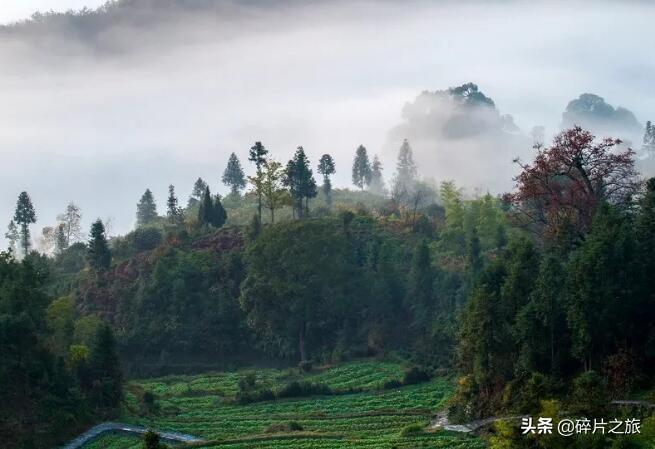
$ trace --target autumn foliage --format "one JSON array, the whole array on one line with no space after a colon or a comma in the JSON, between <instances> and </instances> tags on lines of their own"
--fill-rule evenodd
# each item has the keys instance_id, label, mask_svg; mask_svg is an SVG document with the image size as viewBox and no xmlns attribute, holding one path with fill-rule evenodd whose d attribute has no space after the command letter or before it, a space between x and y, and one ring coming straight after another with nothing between
<instances>
[{"instance_id":1,"label":"autumn foliage","mask_svg":"<svg viewBox=\"0 0 655 449\"><path fill-rule=\"evenodd\" d=\"M518 223L547 238L554 239L570 238L579 239L587 233L598 205L605 201L622 208L629 207L635 194L639 191L640 185L634 165L634 152L630 149L619 151L620 140L608 138L598 142L590 132L575 126L558 134L550 147L538 148L538 152L532 164L524 164L517 160L523 171L515 178L517 190L505 196L505 200L509 203Z\"/></svg>"}]
</instances>

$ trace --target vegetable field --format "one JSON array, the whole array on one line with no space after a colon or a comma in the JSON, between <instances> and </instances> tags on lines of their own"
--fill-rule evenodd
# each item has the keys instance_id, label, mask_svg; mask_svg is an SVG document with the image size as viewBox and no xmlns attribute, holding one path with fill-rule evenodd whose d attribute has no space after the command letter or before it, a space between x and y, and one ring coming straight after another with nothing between
<instances>
[{"instance_id":1,"label":"vegetable field","mask_svg":"<svg viewBox=\"0 0 655 449\"><path fill-rule=\"evenodd\" d=\"M428 433L423 430L436 410L443 407L452 389L451 382L445 378L437 378L425 383L384 389L385 382L402 379L405 367L399 363L363 361L325 369L302 375L295 370L279 370L267 369L255 371L256 387L275 390L292 381L314 382L328 385L336 394L332 395L282 399L240 405L229 400L239 391L238 381L246 372L209 374L196 376L173 376L132 382L128 387L126 412L123 421L154 428L161 431L168 430L192 434L206 439L207 443L194 447L243 449L266 448L330 449L335 448L453 448L472 449L485 447L481 439L445 433ZM131 449L138 440L112 434L97 441L89 448ZM156 400L156 411L139 416L139 398L145 392L154 393Z\"/></svg>"}]
</instances>

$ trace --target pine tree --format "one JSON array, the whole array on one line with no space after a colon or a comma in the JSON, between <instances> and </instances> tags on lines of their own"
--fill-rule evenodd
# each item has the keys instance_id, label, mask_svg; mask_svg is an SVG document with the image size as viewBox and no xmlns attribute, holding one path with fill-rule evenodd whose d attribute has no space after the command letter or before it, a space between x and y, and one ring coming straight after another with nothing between
<instances>
[{"instance_id":1,"label":"pine tree","mask_svg":"<svg viewBox=\"0 0 655 449\"><path fill-rule=\"evenodd\" d=\"M640 307L642 311L640 322L650 329L650 337L647 341L650 346L655 339L655 298L655 264L655 178L650 178L646 183L646 191L644 196L641 201L639 212L636 219L635 229L637 244L638 263L640 278L639 287L640 295L644 304Z\"/></svg>"},{"instance_id":2,"label":"pine tree","mask_svg":"<svg viewBox=\"0 0 655 449\"><path fill-rule=\"evenodd\" d=\"M414 252L411 264L408 280L407 303L413 313L413 319L414 325L425 330L432 318L434 310L434 285L435 274L432 268L429 250L427 242L424 240L419 243Z\"/></svg>"},{"instance_id":3,"label":"pine tree","mask_svg":"<svg viewBox=\"0 0 655 449\"><path fill-rule=\"evenodd\" d=\"M20 193L17 203L14 218L15 223L20 226L20 246L24 255L28 255L31 245L30 232L29 228L30 224L36 223L36 214L30 197L27 192L24 191Z\"/></svg>"},{"instance_id":4,"label":"pine tree","mask_svg":"<svg viewBox=\"0 0 655 449\"><path fill-rule=\"evenodd\" d=\"M99 327L97 332L93 341L90 353L89 364L90 374L94 380L92 384L92 399L95 404L104 407L115 407L119 406L122 398L122 393L123 377L120 368L120 364L114 336L110 328L106 324Z\"/></svg>"},{"instance_id":5,"label":"pine tree","mask_svg":"<svg viewBox=\"0 0 655 449\"><path fill-rule=\"evenodd\" d=\"M88 256L89 264L94 271L99 272L106 271L111 266L111 253L109 249L105 233L105 228L103 223L99 218L92 224L91 231L91 239L89 242Z\"/></svg>"},{"instance_id":6,"label":"pine tree","mask_svg":"<svg viewBox=\"0 0 655 449\"><path fill-rule=\"evenodd\" d=\"M299 146L295 154L293 159L288 161L283 182L289 189L293 203L294 211L297 214L298 218L302 218L308 214L308 209L309 199L315 197L317 193L316 183L308 160L302 146Z\"/></svg>"},{"instance_id":7,"label":"pine tree","mask_svg":"<svg viewBox=\"0 0 655 449\"><path fill-rule=\"evenodd\" d=\"M330 207L332 203L332 199L331 192L332 188L330 179L330 175L335 174L335 164L332 156L328 154L325 154L320 158L317 170L319 174L323 174L323 190L327 205Z\"/></svg>"},{"instance_id":8,"label":"pine tree","mask_svg":"<svg viewBox=\"0 0 655 449\"><path fill-rule=\"evenodd\" d=\"M5 236L8 242L8 249L14 254L16 254L20 237L18 229L14 221L12 219L8 225L7 233L6 231Z\"/></svg>"},{"instance_id":9,"label":"pine tree","mask_svg":"<svg viewBox=\"0 0 655 449\"><path fill-rule=\"evenodd\" d=\"M227 219L227 213L224 208L221 202L221 195L216 195L214 199L213 205L212 220L211 224L215 227L218 228L222 227L225 223Z\"/></svg>"},{"instance_id":10,"label":"pine tree","mask_svg":"<svg viewBox=\"0 0 655 449\"><path fill-rule=\"evenodd\" d=\"M363 190L365 186L368 186L371 182L372 171L366 149L362 144L357 148L352 169L352 180L353 184Z\"/></svg>"},{"instance_id":11,"label":"pine tree","mask_svg":"<svg viewBox=\"0 0 655 449\"><path fill-rule=\"evenodd\" d=\"M637 271L635 265L635 246L633 230L628 221L618 209L606 203L599 206L590 230L581 246L573 253L568 269L566 284L567 318L571 334L572 352L582 363L585 370L599 368L604 357L616 351L616 345L627 340L627 334L632 328L635 317L628 314L634 309L636 283L634 282Z\"/></svg>"},{"instance_id":12,"label":"pine tree","mask_svg":"<svg viewBox=\"0 0 655 449\"><path fill-rule=\"evenodd\" d=\"M167 201L167 216L170 222L174 224L179 223L181 216L182 212L178 205L178 200L175 193L174 187L171 183L169 186L169 193Z\"/></svg>"},{"instance_id":13,"label":"pine tree","mask_svg":"<svg viewBox=\"0 0 655 449\"><path fill-rule=\"evenodd\" d=\"M58 255L64 252L69 246L69 242L66 231L66 227L64 223L60 223L56 228L54 238L55 249L55 253Z\"/></svg>"},{"instance_id":14,"label":"pine tree","mask_svg":"<svg viewBox=\"0 0 655 449\"><path fill-rule=\"evenodd\" d=\"M202 226L206 226L221 227L227 221L227 214L222 205L220 195L212 196L209 187L206 187L200 205L198 212L198 223Z\"/></svg>"},{"instance_id":15,"label":"pine tree","mask_svg":"<svg viewBox=\"0 0 655 449\"><path fill-rule=\"evenodd\" d=\"M385 189L383 177L382 172L383 170L382 165L377 155L375 155L373 161L371 165L371 180L369 186L369 190L373 193L379 195L385 195Z\"/></svg>"},{"instance_id":16,"label":"pine tree","mask_svg":"<svg viewBox=\"0 0 655 449\"><path fill-rule=\"evenodd\" d=\"M207 185L203 194L200 201L200 205L198 211L198 223L202 226L211 225L212 221L213 209L213 205L212 198L209 187Z\"/></svg>"},{"instance_id":17,"label":"pine tree","mask_svg":"<svg viewBox=\"0 0 655 449\"><path fill-rule=\"evenodd\" d=\"M207 184L203 179L199 177L195 182L188 202L188 206L192 206L201 201L205 191Z\"/></svg>"},{"instance_id":18,"label":"pine tree","mask_svg":"<svg viewBox=\"0 0 655 449\"><path fill-rule=\"evenodd\" d=\"M406 201L410 194L417 177L417 170L416 165L413 159L413 153L411 148L407 139L405 139L399 151L396 168L393 187L393 195L396 200L401 202Z\"/></svg>"},{"instance_id":19,"label":"pine tree","mask_svg":"<svg viewBox=\"0 0 655 449\"><path fill-rule=\"evenodd\" d=\"M239 160L234 151L229 158L227 166L223 174L222 179L223 184L231 188L231 195L237 197L242 189L246 187L246 179Z\"/></svg>"},{"instance_id":20,"label":"pine tree","mask_svg":"<svg viewBox=\"0 0 655 449\"><path fill-rule=\"evenodd\" d=\"M530 301L518 314L515 326L515 333L517 337L520 351L519 363L523 369L530 371L536 371L557 376L561 367L562 348L566 333L566 319L564 315L563 296L562 289L556 287L564 284L564 271L559 259L555 254L548 254L542 259L534 289L530 295Z\"/></svg>"},{"instance_id":21,"label":"pine tree","mask_svg":"<svg viewBox=\"0 0 655 449\"><path fill-rule=\"evenodd\" d=\"M643 151L647 153L651 157L655 157L655 128L651 121L647 121L646 127L643 139Z\"/></svg>"},{"instance_id":22,"label":"pine tree","mask_svg":"<svg viewBox=\"0 0 655 449\"><path fill-rule=\"evenodd\" d=\"M152 192L147 188L137 205L137 226L145 226L151 224L156 220L157 216L156 204Z\"/></svg>"},{"instance_id":23,"label":"pine tree","mask_svg":"<svg viewBox=\"0 0 655 449\"><path fill-rule=\"evenodd\" d=\"M263 168L266 162L266 156L268 152L262 144L261 142L255 142L255 145L250 149L249 156L249 160L255 164L256 168L256 176L260 177ZM260 192L257 196L258 196L258 217L261 224L262 210L262 196Z\"/></svg>"}]
</instances>

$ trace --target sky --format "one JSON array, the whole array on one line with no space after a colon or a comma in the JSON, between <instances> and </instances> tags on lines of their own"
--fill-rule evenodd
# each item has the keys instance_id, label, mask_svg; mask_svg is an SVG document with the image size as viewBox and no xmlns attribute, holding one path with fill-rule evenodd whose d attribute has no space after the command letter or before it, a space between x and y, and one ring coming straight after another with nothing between
<instances>
[{"instance_id":1,"label":"sky","mask_svg":"<svg viewBox=\"0 0 655 449\"><path fill-rule=\"evenodd\" d=\"M62 12L71 9L78 10L84 7L95 8L103 4L105 0L2 0L0 3L0 24L5 24L26 19L30 17L35 11L48 11L52 10Z\"/></svg>"},{"instance_id":2,"label":"sky","mask_svg":"<svg viewBox=\"0 0 655 449\"><path fill-rule=\"evenodd\" d=\"M64 21L0 30L0 231L10 222L18 193L29 191L39 216L31 232L37 236L72 200L82 208L85 228L96 218L111 219L111 233L122 234L133 228L137 201L146 188L152 189L163 214L168 184L173 184L184 203L197 176L208 181L213 191L228 192L219 180L230 153L235 151L248 171L247 152L260 139L277 159L284 163L301 144L315 164L323 153L331 153L337 162L336 187L350 185L350 164L359 143L381 157L387 180L391 177L404 123L403 108L424 90L437 91L472 81L494 101L500 114L511 114L524 136L536 125L545 125L548 136L557 132L566 103L585 92L599 94L611 105L628 107L642 124L655 117L655 62L646 49L655 48L655 6L652 2L628 1L550 1L341 1L253 0L240 2L199 0L200 7L179 6L168 10L156 5L163 0L131 0L140 7L112 18L75 25ZM422 176L438 181L452 178L471 192L489 190L496 194L511 188L512 159L519 150L500 141L466 143L426 138L414 145ZM35 8L96 6L91 1L0 0L0 22L25 17ZM168 5L184 4L183 0L165 0Z\"/></svg>"}]
</instances>

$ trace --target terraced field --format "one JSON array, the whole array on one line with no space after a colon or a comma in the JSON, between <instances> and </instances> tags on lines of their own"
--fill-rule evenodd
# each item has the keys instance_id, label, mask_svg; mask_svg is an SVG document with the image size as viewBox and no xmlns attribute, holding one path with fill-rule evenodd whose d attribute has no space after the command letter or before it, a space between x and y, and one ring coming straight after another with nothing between
<instances>
[{"instance_id":1,"label":"terraced field","mask_svg":"<svg viewBox=\"0 0 655 449\"><path fill-rule=\"evenodd\" d=\"M324 383L343 394L279 400L240 405L232 403L227 399L237 394L239 373L220 373L197 376L176 376L132 382L128 387L127 408L123 421L163 430L182 432L202 437L209 442L197 447L233 449L279 448L316 449L357 448L369 449L413 448L450 448L475 449L484 447L483 441L470 437L445 433L427 433L419 430L427 425L434 412L442 407L452 391L452 384L448 379L438 378L426 383L383 390L384 381L402 378L405 367L399 363L364 361L326 369L300 376L295 370L259 370L256 374L258 388L270 388L274 390L294 380L299 380ZM87 448L132 449L137 440L111 434L95 442ZM160 408L156 415L138 416L138 396L145 390L156 394ZM404 427L419 424L418 431L401 433ZM303 429L293 432L285 428L291 422Z\"/></svg>"}]
</instances>

